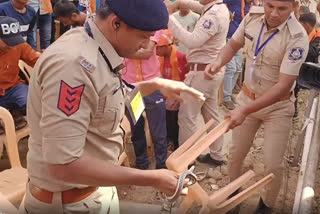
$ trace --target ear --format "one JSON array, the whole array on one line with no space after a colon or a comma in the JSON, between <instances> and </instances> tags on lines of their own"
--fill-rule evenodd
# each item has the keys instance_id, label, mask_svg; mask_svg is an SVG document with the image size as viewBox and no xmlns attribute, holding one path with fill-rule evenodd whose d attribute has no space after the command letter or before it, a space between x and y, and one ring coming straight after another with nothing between
<instances>
[{"instance_id":1,"label":"ear","mask_svg":"<svg viewBox=\"0 0 320 214\"><path fill-rule=\"evenodd\" d=\"M114 29L117 30L120 26L121 21L117 16L113 16L111 19L111 23Z\"/></svg>"},{"instance_id":2,"label":"ear","mask_svg":"<svg viewBox=\"0 0 320 214\"><path fill-rule=\"evenodd\" d=\"M71 20L75 21L73 20L77 20L78 16L78 14L76 13L72 13L71 18L70 16Z\"/></svg>"},{"instance_id":3,"label":"ear","mask_svg":"<svg viewBox=\"0 0 320 214\"><path fill-rule=\"evenodd\" d=\"M298 1L294 1L296 2L293 2L293 9L294 11L299 10L300 5Z\"/></svg>"}]
</instances>

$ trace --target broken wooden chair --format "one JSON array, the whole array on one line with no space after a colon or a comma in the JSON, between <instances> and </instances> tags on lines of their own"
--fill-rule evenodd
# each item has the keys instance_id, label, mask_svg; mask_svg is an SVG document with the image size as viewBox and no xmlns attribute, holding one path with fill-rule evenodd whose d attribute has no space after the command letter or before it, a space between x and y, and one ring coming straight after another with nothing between
<instances>
[{"instance_id":1,"label":"broken wooden chair","mask_svg":"<svg viewBox=\"0 0 320 214\"><path fill-rule=\"evenodd\" d=\"M181 204L177 209L177 213L182 214L186 213L194 201L200 202L202 207L199 213L202 214L213 213L217 214L226 212L239 204L268 183L272 181L274 174L270 174L236 195L228 199L230 195L244 185L247 181L255 176L254 172L250 170L250 171L241 176L223 188L213 194L210 197L201 186L197 183L189 187L188 194L184 198ZM189 164L193 162L200 154L227 131L230 121L226 119L212 130L208 132L208 131L214 124L214 120L210 120L203 128L199 130L193 135L173 153L169 157L166 162L167 168L180 174L181 173L187 170Z\"/></svg>"},{"instance_id":2,"label":"broken wooden chair","mask_svg":"<svg viewBox=\"0 0 320 214\"><path fill-rule=\"evenodd\" d=\"M0 106L0 120L2 120L4 125L6 141L5 142L6 149L11 167L11 168L0 172L0 193L8 200L12 203L16 204L21 201L25 192L26 188L26 184L28 179L27 170L21 166L21 165L17 143L15 130L13 118L8 110Z\"/></svg>"}]
</instances>

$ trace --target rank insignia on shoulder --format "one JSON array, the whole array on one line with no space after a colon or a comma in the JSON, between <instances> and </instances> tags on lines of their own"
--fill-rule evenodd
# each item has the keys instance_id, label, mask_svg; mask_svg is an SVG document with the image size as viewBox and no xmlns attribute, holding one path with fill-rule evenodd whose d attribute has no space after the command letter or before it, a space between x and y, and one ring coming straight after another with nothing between
<instances>
[{"instance_id":1,"label":"rank insignia on shoulder","mask_svg":"<svg viewBox=\"0 0 320 214\"><path fill-rule=\"evenodd\" d=\"M211 20L205 20L203 23L203 27L206 29L210 29L212 25L212 24Z\"/></svg>"},{"instance_id":2,"label":"rank insignia on shoulder","mask_svg":"<svg viewBox=\"0 0 320 214\"><path fill-rule=\"evenodd\" d=\"M302 58L304 51L304 49L303 48L295 47L297 48L292 48L290 51L288 58L289 60L294 61L300 60Z\"/></svg>"},{"instance_id":3,"label":"rank insignia on shoulder","mask_svg":"<svg viewBox=\"0 0 320 214\"><path fill-rule=\"evenodd\" d=\"M58 109L60 110L69 117L70 116L79 110L82 95L84 91L85 85L81 85L74 87L69 86L67 83L62 80L61 79L60 87L58 104L57 105Z\"/></svg>"},{"instance_id":4,"label":"rank insignia on shoulder","mask_svg":"<svg viewBox=\"0 0 320 214\"><path fill-rule=\"evenodd\" d=\"M95 68L94 65L93 65L88 61L86 59L82 59L80 62L80 64L83 68L89 72L93 72Z\"/></svg>"}]
</instances>

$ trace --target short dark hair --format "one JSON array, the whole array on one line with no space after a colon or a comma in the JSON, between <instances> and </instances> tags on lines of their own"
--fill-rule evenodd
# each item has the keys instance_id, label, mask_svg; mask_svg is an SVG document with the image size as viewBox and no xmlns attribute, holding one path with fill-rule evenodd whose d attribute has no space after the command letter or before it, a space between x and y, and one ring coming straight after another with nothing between
<instances>
[{"instance_id":1,"label":"short dark hair","mask_svg":"<svg viewBox=\"0 0 320 214\"><path fill-rule=\"evenodd\" d=\"M313 27L315 26L316 22L316 16L315 14L310 12L311 13L306 13L301 15L299 18L299 20L300 22L309 24Z\"/></svg>"},{"instance_id":2,"label":"short dark hair","mask_svg":"<svg viewBox=\"0 0 320 214\"><path fill-rule=\"evenodd\" d=\"M54 13L56 17L71 17L73 13L79 14L80 12L75 5L71 1L67 0L60 0L55 4L54 9Z\"/></svg>"},{"instance_id":3,"label":"short dark hair","mask_svg":"<svg viewBox=\"0 0 320 214\"><path fill-rule=\"evenodd\" d=\"M106 0L102 0L100 3L100 7L97 12L97 15L100 17L98 18L105 19L110 15L114 13L113 12L110 8L108 4L107 5Z\"/></svg>"}]
</instances>

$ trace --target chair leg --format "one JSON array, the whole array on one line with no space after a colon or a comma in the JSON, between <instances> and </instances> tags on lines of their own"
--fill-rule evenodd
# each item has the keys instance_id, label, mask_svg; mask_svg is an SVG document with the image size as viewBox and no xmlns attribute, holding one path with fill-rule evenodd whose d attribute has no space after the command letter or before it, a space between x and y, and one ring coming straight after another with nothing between
<instances>
[{"instance_id":1,"label":"chair leg","mask_svg":"<svg viewBox=\"0 0 320 214\"><path fill-rule=\"evenodd\" d=\"M118 161L117 164L117 165L121 166L122 165L128 167L130 167L130 165L128 157L126 153L127 152L123 152L120 156Z\"/></svg>"},{"instance_id":2,"label":"chair leg","mask_svg":"<svg viewBox=\"0 0 320 214\"><path fill-rule=\"evenodd\" d=\"M249 187L221 204L216 204L210 200L209 201L209 206L210 210L217 214L222 214L230 210L251 196L251 195L259 190L267 184L271 182L274 177L274 175L272 173L270 174Z\"/></svg>"}]
</instances>

